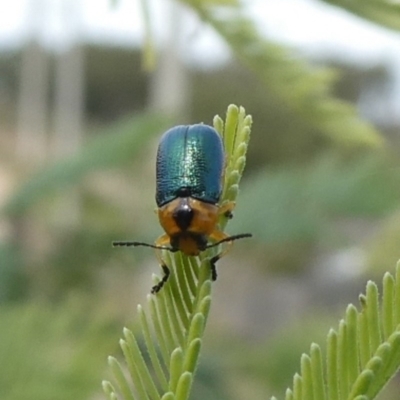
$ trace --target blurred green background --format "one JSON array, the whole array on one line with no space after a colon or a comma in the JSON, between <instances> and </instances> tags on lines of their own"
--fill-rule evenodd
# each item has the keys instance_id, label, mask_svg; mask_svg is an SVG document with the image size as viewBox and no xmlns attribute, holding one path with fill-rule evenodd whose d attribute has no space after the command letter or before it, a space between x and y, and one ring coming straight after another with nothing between
<instances>
[{"instance_id":1,"label":"blurred green background","mask_svg":"<svg viewBox=\"0 0 400 400\"><path fill-rule=\"evenodd\" d=\"M110 241L130 239L151 242L161 233L154 211L155 154L159 135L175 123L211 123L215 113L224 116L228 104L242 105L254 120L248 159L235 214L227 229L230 233L253 232L254 239L236 243L231 253L219 262L219 278L214 287L214 301L203 353L192 398L230 400L281 396L298 368L300 356L314 340L322 345L330 327L335 327L348 302L356 302L368 279L380 280L385 270L392 271L400 253L400 163L399 159L400 107L400 37L394 33L400 28L394 1L371 1L368 8L359 2L290 0L265 2L252 1L149 2L147 24L139 0L27 1L0 3L0 145L0 400L102 399L100 381L108 375L106 361L108 354L120 355L117 341L125 324L135 330L135 310L149 292L152 273L160 272L153 252L147 249L113 249ZM398 399L399 379L386 388L384 399ZM339 39L345 29L348 47ZM304 40L306 26L314 27Z\"/></svg>"}]
</instances>

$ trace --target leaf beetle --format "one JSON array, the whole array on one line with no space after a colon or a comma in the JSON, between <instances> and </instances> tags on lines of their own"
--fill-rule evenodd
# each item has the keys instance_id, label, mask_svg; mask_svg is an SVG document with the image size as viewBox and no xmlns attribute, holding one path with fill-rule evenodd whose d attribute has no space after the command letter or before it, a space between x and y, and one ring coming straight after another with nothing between
<instances>
[{"instance_id":1,"label":"leaf beetle","mask_svg":"<svg viewBox=\"0 0 400 400\"><path fill-rule=\"evenodd\" d=\"M156 199L159 222L165 232L152 244L141 242L119 241L113 242L113 246L146 246L156 249L158 258L164 273L162 280L152 288L151 293L157 293L169 279L170 271L162 257L161 250L167 250L173 252L179 251L189 256L198 256L201 252L226 242L230 244L235 240L251 236L251 234L241 234L230 236L218 229L218 220L221 214L231 217L235 202L228 202L221 206L219 202L221 197L225 162L225 157L222 139L215 129L210 126L202 124L176 126L164 133L160 140L157 153L156 168ZM212 280L216 280L217 276L215 263L228 251L228 247L210 259Z\"/></svg>"}]
</instances>

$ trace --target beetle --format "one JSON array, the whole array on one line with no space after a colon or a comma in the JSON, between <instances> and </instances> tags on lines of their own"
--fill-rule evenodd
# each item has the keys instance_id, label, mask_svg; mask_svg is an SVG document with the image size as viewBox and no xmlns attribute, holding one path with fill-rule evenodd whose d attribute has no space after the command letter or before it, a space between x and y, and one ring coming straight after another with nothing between
<instances>
[{"instance_id":1,"label":"beetle","mask_svg":"<svg viewBox=\"0 0 400 400\"><path fill-rule=\"evenodd\" d=\"M220 205L225 161L225 155L221 137L213 127L203 124L194 125L182 125L174 127L165 132L160 140L157 153L156 166L156 195L157 211L160 224L165 232L152 244L141 242L129 242L121 241L113 242L113 246L147 246L158 250L157 256L164 273L162 280L152 288L151 293L157 293L169 279L170 271L162 257L161 250L167 250L173 252L179 251L189 256L198 256L201 252L226 242L230 244L235 240L251 236L251 234L241 234L230 236L218 229L218 219L223 214L231 219L235 202L230 202ZM216 280L217 276L215 263L228 251L229 247L210 259L212 280Z\"/></svg>"}]
</instances>

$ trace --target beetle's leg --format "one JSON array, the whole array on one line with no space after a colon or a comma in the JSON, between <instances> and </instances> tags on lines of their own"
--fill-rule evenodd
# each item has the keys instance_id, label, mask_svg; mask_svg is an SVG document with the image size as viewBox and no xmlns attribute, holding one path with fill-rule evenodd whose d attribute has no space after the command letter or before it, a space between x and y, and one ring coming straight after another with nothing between
<instances>
[{"instance_id":1,"label":"beetle's leg","mask_svg":"<svg viewBox=\"0 0 400 400\"><path fill-rule=\"evenodd\" d=\"M232 212L236 204L234 201L229 201L219 207L218 212L219 215L223 214L226 217L230 219L233 217L233 213Z\"/></svg>"},{"instance_id":2,"label":"beetle's leg","mask_svg":"<svg viewBox=\"0 0 400 400\"><path fill-rule=\"evenodd\" d=\"M162 253L161 250L157 249L156 252L156 256L162 269L164 273L164 274L160 282L153 286L150 293L154 294L158 293L164 285L168 280L170 273L170 271L168 267L162 257ZM168 235L167 234L163 234L155 241L155 245L158 246L163 246L161 247L168 246L170 243L170 239Z\"/></svg>"},{"instance_id":3,"label":"beetle's leg","mask_svg":"<svg viewBox=\"0 0 400 400\"><path fill-rule=\"evenodd\" d=\"M228 242L226 247L219 253L215 256L210 259L211 275L213 281L216 281L217 277L216 262L225 255L230 249L232 245L232 241ZM230 236L223 232L218 230L214 230L211 234L210 237L213 241L218 242L229 237Z\"/></svg>"},{"instance_id":4,"label":"beetle's leg","mask_svg":"<svg viewBox=\"0 0 400 400\"><path fill-rule=\"evenodd\" d=\"M247 233L232 235L231 236L219 230L215 229L209 236L209 237L214 243L207 245L206 248L217 247L225 242L227 245L222 251L215 256L210 259L212 279L214 281L217 279L216 262L221 258L227 254L231 248L233 241L244 238L251 237L253 234Z\"/></svg>"},{"instance_id":5,"label":"beetle's leg","mask_svg":"<svg viewBox=\"0 0 400 400\"><path fill-rule=\"evenodd\" d=\"M219 259L220 258L219 255L213 256L210 260L211 275L212 281L216 281L218 276L216 268L216 263Z\"/></svg>"},{"instance_id":6,"label":"beetle's leg","mask_svg":"<svg viewBox=\"0 0 400 400\"><path fill-rule=\"evenodd\" d=\"M227 242L228 244L223 251L222 251L215 256L210 259L211 272L212 280L215 281L216 281L218 274L217 276L216 263L217 261L228 253L232 245L232 242Z\"/></svg>"},{"instance_id":7,"label":"beetle's leg","mask_svg":"<svg viewBox=\"0 0 400 400\"><path fill-rule=\"evenodd\" d=\"M155 294L159 292L164 285L168 280L170 274L170 270L167 266L166 264L162 264L161 267L163 269L164 275L161 280L161 281L152 287L151 292L153 294Z\"/></svg>"}]
</instances>

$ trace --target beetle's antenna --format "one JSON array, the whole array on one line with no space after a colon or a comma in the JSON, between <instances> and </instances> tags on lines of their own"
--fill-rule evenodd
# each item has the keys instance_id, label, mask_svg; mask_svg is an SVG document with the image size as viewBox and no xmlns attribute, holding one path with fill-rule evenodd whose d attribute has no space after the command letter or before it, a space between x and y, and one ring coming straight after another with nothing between
<instances>
[{"instance_id":1,"label":"beetle's antenna","mask_svg":"<svg viewBox=\"0 0 400 400\"><path fill-rule=\"evenodd\" d=\"M252 237L252 234L248 233L243 233L245 234L240 234L229 236L217 242L206 246L207 250L209 248L215 247L221 244L226 242L230 242L235 240L250 237Z\"/></svg>"},{"instance_id":2,"label":"beetle's antenna","mask_svg":"<svg viewBox=\"0 0 400 400\"><path fill-rule=\"evenodd\" d=\"M143 242L127 241L115 241L113 242L112 243L113 247L122 246L130 247L131 246L143 246L152 248L156 249L173 251L172 250L172 248L163 246L158 246L151 244Z\"/></svg>"}]
</instances>

